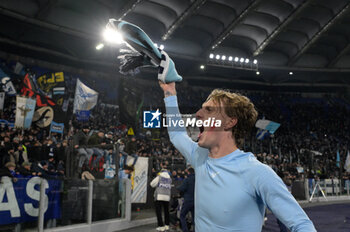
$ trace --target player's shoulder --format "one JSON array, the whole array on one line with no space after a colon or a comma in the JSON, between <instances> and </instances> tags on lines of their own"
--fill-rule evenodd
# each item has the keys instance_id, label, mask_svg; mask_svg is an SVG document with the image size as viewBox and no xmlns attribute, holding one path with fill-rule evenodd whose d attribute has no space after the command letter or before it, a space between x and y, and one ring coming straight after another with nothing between
<instances>
[{"instance_id":1,"label":"player's shoulder","mask_svg":"<svg viewBox=\"0 0 350 232\"><path fill-rule=\"evenodd\" d=\"M253 179L259 178L263 178L268 177L272 175L275 175L275 173L268 165L264 164L258 160L256 158L251 152L247 153L247 158L245 164L245 172L248 176L248 178L255 178Z\"/></svg>"}]
</instances>

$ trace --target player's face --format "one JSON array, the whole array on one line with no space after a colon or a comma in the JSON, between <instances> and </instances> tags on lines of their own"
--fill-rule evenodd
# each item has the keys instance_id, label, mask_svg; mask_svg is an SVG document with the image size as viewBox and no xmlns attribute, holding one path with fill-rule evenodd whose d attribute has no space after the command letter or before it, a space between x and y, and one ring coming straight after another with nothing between
<instances>
[{"instance_id":1,"label":"player's face","mask_svg":"<svg viewBox=\"0 0 350 232\"><path fill-rule=\"evenodd\" d=\"M223 106L216 102L212 100L210 100L204 103L203 103L202 107L196 114L197 119L203 120L204 121L208 119L215 120L221 120L221 126L219 127L215 126L203 126L200 128L200 132L198 136L198 145L202 147L210 149L212 147L218 144L222 138L224 130L223 127L229 118L224 111L224 110Z\"/></svg>"}]
</instances>

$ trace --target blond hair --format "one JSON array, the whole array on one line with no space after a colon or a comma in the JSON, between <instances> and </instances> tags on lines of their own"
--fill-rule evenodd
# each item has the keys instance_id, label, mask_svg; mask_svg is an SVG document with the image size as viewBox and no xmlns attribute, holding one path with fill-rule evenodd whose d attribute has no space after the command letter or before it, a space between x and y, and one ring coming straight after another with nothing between
<instances>
[{"instance_id":1,"label":"blond hair","mask_svg":"<svg viewBox=\"0 0 350 232\"><path fill-rule=\"evenodd\" d=\"M237 119L237 123L232 129L232 135L235 140L237 146L240 147L243 145L245 136L247 136L251 130L255 123L257 119L258 113L250 99L237 93L232 93L228 91L219 89L214 89L208 97L206 101L212 100L217 103L219 103L219 106L224 106L224 111L228 117Z\"/></svg>"}]
</instances>

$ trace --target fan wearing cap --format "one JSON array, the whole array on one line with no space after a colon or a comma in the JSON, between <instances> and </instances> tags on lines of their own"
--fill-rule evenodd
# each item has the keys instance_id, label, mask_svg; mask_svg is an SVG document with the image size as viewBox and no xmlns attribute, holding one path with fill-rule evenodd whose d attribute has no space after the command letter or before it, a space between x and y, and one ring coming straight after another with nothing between
<instances>
[{"instance_id":1,"label":"fan wearing cap","mask_svg":"<svg viewBox=\"0 0 350 232\"><path fill-rule=\"evenodd\" d=\"M106 134L106 136L105 140L106 144L113 144L114 143L113 138L113 133L114 132L110 131Z\"/></svg>"},{"instance_id":2,"label":"fan wearing cap","mask_svg":"<svg viewBox=\"0 0 350 232\"><path fill-rule=\"evenodd\" d=\"M279 220L293 232L311 232L316 231L313 224L286 187L283 182L271 168L258 161L252 153L241 150L245 137L254 125L258 114L253 104L246 96L222 90L214 90L203 104L201 109L196 114L197 119L204 121L210 118L214 118L221 121L221 125L210 127L201 127L197 142L193 142L187 134L185 127L168 127L169 136L171 141L193 167L196 173L195 184L195 231L246 231L252 232L261 231L266 207L270 209ZM180 121L180 114L177 101L175 83L166 84L160 81L160 85L164 92L167 115L176 115L170 119Z\"/></svg>"},{"instance_id":3,"label":"fan wearing cap","mask_svg":"<svg viewBox=\"0 0 350 232\"><path fill-rule=\"evenodd\" d=\"M21 166L19 168L18 166L18 171L20 175L25 176L35 176L36 174L36 172L32 171L31 168L32 163L28 162L23 162Z\"/></svg>"},{"instance_id":4,"label":"fan wearing cap","mask_svg":"<svg viewBox=\"0 0 350 232\"><path fill-rule=\"evenodd\" d=\"M16 164L13 162L8 162L4 165L6 166L0 170L0 177L2 176L6 176L12 178L12 181L15 182L17 181L17 178L16 178L18 174L17 174L15 170L16 168Z\"/></svg>"},{"instance_id":5,"label":"fan wearing cap","mask_svg":"<svg viewBox=\"0 0 350 232\"><path fill-rule=\"evenodd\" d=\"M32 169L37 175L42 177L45 178L50 178L49 165L48 161L42 160L44 161L37 162L33 162L32 165Z\"/></svg>"}]
</instances>

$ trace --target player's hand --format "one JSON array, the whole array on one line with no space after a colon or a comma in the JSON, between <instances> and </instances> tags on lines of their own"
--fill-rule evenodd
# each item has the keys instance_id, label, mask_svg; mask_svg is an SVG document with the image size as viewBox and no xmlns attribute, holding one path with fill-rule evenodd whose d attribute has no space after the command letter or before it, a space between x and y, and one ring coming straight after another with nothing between
<instances>
[{"instance_id":1,"label":"player's hand","mask_svg":"<svg viewBox=\"0 0 350 232\"><path fill-rule=\"evenodd\" d=\"M163 89L165 97L176 95L176 93L175 82L172 82L167 84L161 81L159 81L159 84L162 89Z\"/></svg>"}]
</instances>

